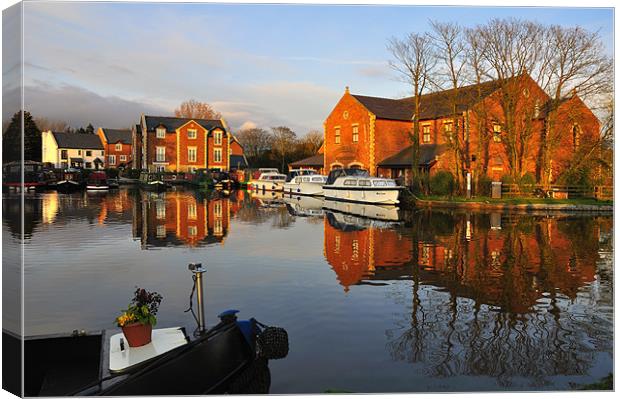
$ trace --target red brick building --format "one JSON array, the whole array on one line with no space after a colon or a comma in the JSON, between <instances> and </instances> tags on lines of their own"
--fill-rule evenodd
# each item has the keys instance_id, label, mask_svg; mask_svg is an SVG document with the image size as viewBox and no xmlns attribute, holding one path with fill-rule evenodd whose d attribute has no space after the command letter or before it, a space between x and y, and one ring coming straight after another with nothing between
<instances>
[{"instance_id":1,"label":"red brick building","mask_svg":"<svg viewBox=\"0 0 620 399\"><path fill-rule=\"evenodd\" d=\"M443 91L423 95L421 99L420 131L420 168L435 173L442 169L456 174L456 156L451 141L457 138L461 144L463 172L486 170L486 175L494 179L510 173L512 169L518 167L522 174L529 172L540 178L541 141L549 119L550 97L526 74L503 83L492 81L460 88L457 92ZM338 167L357 167L367 169L374 175L397 178L409 173L412 158L411 135L413 125L414 97L392 99L351 94L348 88L324 122L324 148L323 167L326 172ZM551 156L553 163L553 179L559 175L580 145L598 138L599 122L592 112L575 94L554 111L555 130L563 132L560 145L555 146ZM518 150L524 155L517 166L509 158L505 143L507 139L501 99L507 86L516 91L516 115L523 115L514 125L523 143Z\"/></svg>"},{"instance_id":2,"label":"red brick building","mask_svg":"<svg viewBox=\"0 0 620 399\"><path fill-rule=\"evenodd\" d=\"M133 128L133 139L136 149L133 153L137 164L142 169L153 171L166 171L189 172L198 169L215 169L227 171L231 168L230 155L242 153L242 149L231 133L223 119L211 120L142 115L140 123Z\"/></svg>"},{"instance_id":3,"label":"red brick building","mask_svg":"<svg viewBox=\"0 0 620 399\"><path fill-rule=\"evenodd\" d=\"M106 168L115 168L131 166L133 155L132 131L128 129L123 130L118 129L100 128L96 131L104 147L105 157L104 164Z\"/></svg>"}]
</instances>

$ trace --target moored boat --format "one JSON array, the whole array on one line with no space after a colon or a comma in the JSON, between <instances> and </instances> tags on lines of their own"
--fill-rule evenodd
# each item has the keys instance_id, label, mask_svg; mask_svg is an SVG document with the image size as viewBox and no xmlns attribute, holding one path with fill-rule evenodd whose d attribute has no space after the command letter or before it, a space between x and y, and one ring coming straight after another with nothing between
<instances>
[{"instance_id":1,"label":"moored boat","mask_svg":"<svg viewBox=\"0 0 620 399\"><path fill-rule=\"evenodd\" d=\"M381 204L399 204L398 198L401 187L392 179L370 176L367 170L359 169L335 169L330 172L325 185L323 187L325 198L333 200L364 203Z\"/></svg>"},{"instance_id":2,"label":"moored boat","mask_svg":"<svg viewBox=\"0 0 620 399\"><path fill-rule=\"evenodd\" d=\"M161 173L143 172L140 175L140 187L145 190L150 191L156 191L158 192L166 190L168 186L163 180Z\"/></svg>"},{"instance_id":3,"label":"moored boat","mask_svg":"<svg viewBox=\"0 0 620 399\"><path fill-rule=\"evenodd\" d=\"M326 183L327 177L316 173L314 170L302 169L300 170L292 170L290 171L286 181L283 186L285 193L293 195L323 196L323 187Z\"/></svg>"},{"instance_id":4,"label":"moored boat","mask_svg":"<svg viewBox=\"0 0 620 399\"><path fill-rule=\"evenodd\" d=\"M62 171L60 177L56 183L56 187L57 191L62 192L71 192L79 190L83 188L85 184L83 176L81 170L72 168L69 168Z\"/></svg>"},{"instance_id":5,"label":"moored boat","mask_svg":"<svg viewBox=\"0 0 620 399\"><path fill-rule=\"evenodd\" d=\"M261 173L257 179L254 179L249 182L249 187L254 190L257 191L261 190L266 191L282 191L286 180L286 175L277 172L271 171Z\"/></svg>"},{"instance_id":6,"label":"moored boat","mask_svg":"<svg viewBox=\"0 0 620 399\"><path fill-rule=\"evenodd\" d=\"M107 176L105 172L101 171L95 171L90 174L86 180L86 186L87 190L108 190L109 186Z\"/></svg>"},{"instance_id":7,"label":"moored boat","mask_svg":"<svg viewBox=\"0 0 620 399\"><path fill-rule=\"evenodd\" d=\"M47 178L42 163L34 161L24 161L22 169L22 162L11 162L3 165L3 188L14 189L21 189L22 187L26 190L41 189L47 186ZM23 173L23 181L22 178L22 171Z\"/></svg>"}]
</instances>

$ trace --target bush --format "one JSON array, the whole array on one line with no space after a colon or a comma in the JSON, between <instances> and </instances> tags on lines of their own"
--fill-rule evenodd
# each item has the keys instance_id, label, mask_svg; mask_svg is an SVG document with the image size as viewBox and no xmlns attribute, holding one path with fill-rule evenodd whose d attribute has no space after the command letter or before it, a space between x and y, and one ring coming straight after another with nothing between
<instances>
[{"instance_id":1,"label":"bush","mask_svg":"<svg viewBox=\"0 0 620 399\"><path fill-rule=\"evenodd\" d=\"M450 172L444 171L440 171L430 178L429 186L431 194L443 196L452 195L455 187L455 180L453 176Z\"/></svg>"},{"instance_id":2,"label":"bush","mask_svg":"<svg viewBox=\"0 0 620 399\"><path fill-rule=\"evenodd\" d=\"M521 177L518 184L519 188L522 193L531 193L533 190L536 183L536 179L534 175L530 172L528 172L521 176Z\"/></svg>"},{"instance_id":3,"label":"bush","mask_svg":"<svg viewBox=\"0 0 620 399\"><path fill-rule=\"evenodd\" d=\"M501 181L503 185L510 184L516 184L515 180L511 175L507 174L508 175L504 175L501 177Z\"/></svg>"},{"instance_id":4,"label":"bush","mask_svg":"<svg viewBox=\"0 0 620 399\"><path fill-rule=\"evenodd\" d=\"M479 176L477 183L477 195L482 196L491 196L491 187L492 179L485 175L480 177Z\"/></svg>"},{"instance_id":5,"label":"bush","mask_svg":"<svg viewBox=\"0 0 620 399\"><path fill-rule=\"evenodd\" d=\"M108 178L114 178L118 177L119 173L119 170L115 168L106 168L105 171Z\"/></svg>"}]
</instances>

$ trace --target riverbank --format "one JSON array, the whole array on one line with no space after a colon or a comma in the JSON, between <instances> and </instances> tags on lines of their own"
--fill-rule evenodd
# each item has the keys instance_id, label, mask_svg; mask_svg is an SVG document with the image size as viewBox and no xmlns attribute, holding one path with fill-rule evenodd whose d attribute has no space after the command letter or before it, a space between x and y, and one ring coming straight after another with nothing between
<instances>
[{"instance_id":1,"label":"riverbank","mask_svg":"<svg viewBox=\"0 0 620 399\"><path fill-rule=\"evenodd\" d=\"M405 208L462 208L478 210L511 211L548 211L589 212L600 212L609 213L613 212L613 201L601 201L594 199L557 199L535 198L513 198L493 199L489 197L478 197L470 199L462 197L447 197L431 196L417 197L409 194L402 202Z\"/></svg>"}]
</instances>

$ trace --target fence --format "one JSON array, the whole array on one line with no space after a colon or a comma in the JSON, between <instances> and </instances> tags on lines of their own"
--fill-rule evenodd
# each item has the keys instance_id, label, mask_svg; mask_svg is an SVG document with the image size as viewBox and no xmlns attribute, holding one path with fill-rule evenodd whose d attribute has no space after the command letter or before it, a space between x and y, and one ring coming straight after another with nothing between
<instances>
[{"instance_id":1,"label":"fence","mask_svg":"<svg viewBox=\"0 0 620 399\"><path fill-rule=\"evenodd\" d=\"M546 187L542 185L534 184L527 184L523 185L513 184L502 184L502 196L513 197L539 197L562 198L595 198L601 200L606 200L613 199L613 186L599 186L589 187L577 186L553 185Z\"/></svg>"}]
</instances>

